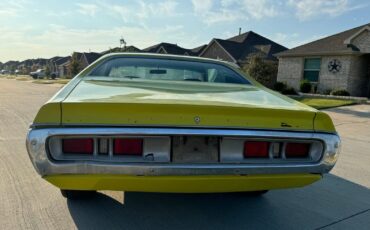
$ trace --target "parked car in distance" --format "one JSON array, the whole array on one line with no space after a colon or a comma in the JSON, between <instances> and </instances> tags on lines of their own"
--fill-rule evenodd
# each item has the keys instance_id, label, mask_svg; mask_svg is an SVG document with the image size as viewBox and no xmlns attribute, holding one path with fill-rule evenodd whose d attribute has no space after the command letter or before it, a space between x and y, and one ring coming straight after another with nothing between
<instances>
[{"instance_id":1,"label":"parked car in distance","mask_svg":"<svg viewBox=\"0 0 370 230\"><path fill-rule=\"evenodd\" d=\"M4 69L0 71L1 74L4 75L11 73L7 70L4 70Z\"/></svg>"},{"instance_id":2,"label":"parked car in distance","mask_svg":"<svg viewBox=\"0 0 370 230\"><path fill-rule=\"evenodd\" d=\"M222 61L197 57L151 54L118 53L104 56L80 73L39 110L28 134L26 143L30 158L36 170L44 179L61 189L63 196L73 199L86 196L98 190L191 193L238 192L262 194L268 190L301 187L319 180L335 166L340 149L340 141L330 117L326 114L275 92L264 87L242 72L236 65Z\"/></svg>"},{"instance_id":3,"label":"parked car in distance","mask_svg":"<svg viewBox=\"0 0 370 230\"><path fill-rule=\"evenodd\" d=\"M59 77L59 73L57 72L52 72L50 75L51 79L57 79L55 78Z\"/></svg>"},{"instance_id":4,"label":"parked car in distance","mask_svg":"<svg viewBox=\"0 0 370 230\"><path fill-rule=\"evenodd\" d=\"M31 72L30 71L30 76L35 79L41 79L45 77L45 70L43 69L38 69L37 71Z\"/></svg>"}]
</instances>

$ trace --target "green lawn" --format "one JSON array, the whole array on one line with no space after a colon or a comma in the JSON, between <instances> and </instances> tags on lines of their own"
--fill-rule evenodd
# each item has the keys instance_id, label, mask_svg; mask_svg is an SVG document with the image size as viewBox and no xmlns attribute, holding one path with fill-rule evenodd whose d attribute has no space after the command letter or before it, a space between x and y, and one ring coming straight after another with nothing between
<instances>
[{"instance_id":1,"label":"green lawn","mask_svg":"<svg viewBox=\"0 0 370 230\"><path fill-rule=\"evenodd\" d=\"M319 98L293 98L296 100L309 106L313 107L317 109L324 109L329 108L342 106L356 104L356 101L352 100L337 99Z\"/></svg>"},{"instance_id":2,"label":"green lawn","mask_svg":"<svg viewBox=\"0 0 370 230\"><path fill-rule=\"evenodd\" d=\"M34 80L33 83L40 84L55 84L53 83L62 84L66 84L72 79L58 79L54 80L44 79L36 79L38 80Z\"/></svg>"}]
</instances>

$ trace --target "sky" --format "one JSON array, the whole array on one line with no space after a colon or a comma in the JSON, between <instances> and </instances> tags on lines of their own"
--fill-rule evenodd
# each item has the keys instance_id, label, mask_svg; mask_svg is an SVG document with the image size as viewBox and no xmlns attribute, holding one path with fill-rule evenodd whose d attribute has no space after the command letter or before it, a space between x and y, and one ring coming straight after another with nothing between
<instances>
[{"instance_id":1,"label":"sky","mask_svg":"<svg viewBox=\"0 0 370 230\"><path fill-rule=\"evenodd\" d=\"M175 0L94 0L90 1L80 0L0 0L0 61L5 62L9 60L22 60L30 58L49 58L55 56L65 56L70 54L74 51L85 52L93 51L98 52L119 46L119 41L122 36L129 45L133 45L141 49L162 42L174 43L185 48L193 48L210 42L212 38L219 38L224 39L238 34L239 26L243 32L252 31L290 48L348 29L365 24L370 23L370 1L366 0L218 0Z\"/></svg>"}]
</instances>

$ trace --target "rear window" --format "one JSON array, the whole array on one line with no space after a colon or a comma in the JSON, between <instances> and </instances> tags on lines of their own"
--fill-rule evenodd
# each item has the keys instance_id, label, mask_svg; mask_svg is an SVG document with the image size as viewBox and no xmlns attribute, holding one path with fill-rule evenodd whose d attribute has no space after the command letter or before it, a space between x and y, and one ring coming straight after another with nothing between
<instances>
[{"instance_id":1,"label":"rear window","mask_svg":"<svg viewBox=\"0 0 370 230\"><path fill-rule=\"evenodd\" d=\"M245 84L250 84L245 78L226 66L210 63L162 59L138 58L117 58L108 60L97 67L88 76L101 76L126 79L164 80L169 81L189 81L222 83Z\"/></svg>"}]
</instances>

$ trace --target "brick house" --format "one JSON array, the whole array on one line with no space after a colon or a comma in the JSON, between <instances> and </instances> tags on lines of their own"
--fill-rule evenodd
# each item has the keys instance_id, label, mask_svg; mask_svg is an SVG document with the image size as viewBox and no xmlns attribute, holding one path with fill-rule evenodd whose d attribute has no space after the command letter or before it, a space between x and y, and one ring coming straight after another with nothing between
<instances>
[{"instance_id":1,"label":"brick house","mask_svg":"<svg viewBox=\"0 0 370 230\"><path fill-rule=\"evenodd\" d=\"M318 92L324 92L328 90L339 89L347 90L352 96L370 96L370 28L370 24L351 29L301 46L276 54L279 60L278 75L277 80L286 83L299 91L299 86L302 79L306 79L316 85Z\"/></svg>"}]
</instances>

